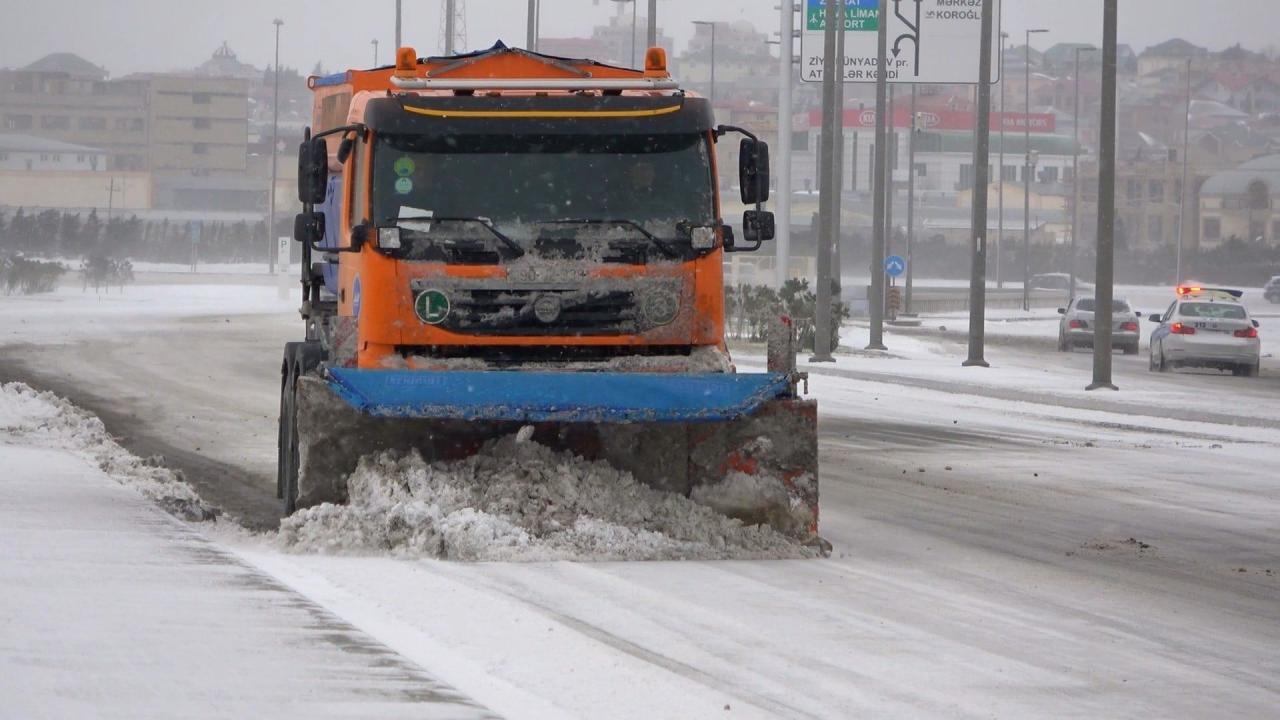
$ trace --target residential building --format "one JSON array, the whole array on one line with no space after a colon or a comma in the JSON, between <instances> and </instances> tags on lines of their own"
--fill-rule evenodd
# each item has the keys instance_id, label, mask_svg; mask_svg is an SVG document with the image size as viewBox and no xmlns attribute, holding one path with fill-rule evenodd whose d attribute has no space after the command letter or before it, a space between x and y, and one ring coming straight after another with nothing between
<instances>
[{"instance_id":1,"label":"residential building","mask_svg":"<svg viewBox=\"0 0 1280 720\"><path fill-rule=\"evenodd\" d=\"M1199 231L1195 241L1200 248L1211 248L1232 237L1248 240L1261 239L1280 246L1280 154L1273 154L1249 161L1234 169L1216 173L1207 180L1199 190Z\"/></svg>"},{"instance_id":2,"label":"residential building","mask_svg":"<svg viewBox=\"0 0 1280 720\"><path fill-rule=\"evenodd\" d=\"M106 152L100 149L27 135L0 134L0 170L31 171L102 171L106 169Z\"/></svg>"}]
</instances>

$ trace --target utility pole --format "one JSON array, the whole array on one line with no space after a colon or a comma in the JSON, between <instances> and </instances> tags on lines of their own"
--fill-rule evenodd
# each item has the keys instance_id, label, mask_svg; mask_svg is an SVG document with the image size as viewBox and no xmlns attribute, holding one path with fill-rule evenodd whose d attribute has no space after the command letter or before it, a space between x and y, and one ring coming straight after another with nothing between
<instances>
[{"instance_id":1,"label":"utility pole","mask_svg":"<svg viewBox=\"0 0 1280 720\"><path fill-rule=\"evenodd\" d=\"M1187 217L1186 200L1189 194L1188 181L1189 146L1189 132L1190 110L1192 98L1191 80L1192 58L1187 58L1186 103L1184 123L1184 145L1183 149L1181 191L1179 201L1179 230L1177 239L1176 266L1176 284L1181 285L1183 278L1183 249L1185 244Z\"/></svg>"},{"instance_id":2,"label":"utility pole","mask_svg":"<svg viewBox=\"0 0 1280 720\"><path fill-rule=\"evenodd\" d=\"M837 109L837 116L834 140L835 154L830 169L829 177L833 190L830 208L832 213L830 241L832 245L832 290L834 294L833 300L837 302L841 301L843 284L841 239L843 214L842 205L843 187L844 129L844 64L846 35L844 17L837 31L836 45L837 49L836 56L839 69L835 92L835 105Z\"/></svg>"},{"instance_id":3,"label":"utility pole","mask_svg":"<svg viewBox=\"0 0 1280 720\"><path fill-rule=\"evenodd\" d=\"M892 254L895 237L893 215L895 194L894 183L894 177L898 164L899 137L897 131L895 119L896 111L896 88L891 84L888 89L888 105L886 110L888 126L888 170L884 180L884 189L886 193L885 217L886 233L886 256Z\"/></svg>"},{"instance_id":4,"label":"utility pole","mask_svg":"<svg viewBox=\"0 0 1280 720\"><path fill-rule=\"evenodd\" d=\"M999 61L1000 73L999 81L1000 89L1000 126L999 173L998 226L995 259L996 284L998 289L1003 289L1002 263L1004 222L1005 136L1006 113L1005 98L1006 80L1004 68L1005 46L1005 41L1010 35L1006 32L1000 32L1000 57Z\"/></svg>"},{"instance_id":5,"label":"utility pole","mask_svg":"<svg viewBox=\"0 0 1280 720\"><path fill-rule=\"evenodd\" d=\"M867 350L886 350L883 340L885 257L886 240L885 235L885 206L886 194L878 184L873 203L873 250L869 268L871 280L869 303L870 309L870 335ZM888 54L887 22L888 16L888 0L878 0L878 24L876 84L876 119L875 182L884 182L887 166L886 126L888 77L885 59Z\"/></svg>"},{"instance_id":6,"label":"utility pole","mask_svg":"<svg viewBox=\"0 0 1280 720\"><path fill-rule=\"evenodd\" d=\"M647 47L654 47L658 45L657 34L657 0L649 0L648 7ZM784 4L790 4L789 0L783 0Z\"/></svg>"},{"instance_id":7,"label":"utility pole","mask_svg":"<svg viewBox=\"0 0 1280 720\"><path fill-rule=\"evenodd\" d=\"M1067 299L1069 304L1074 297L1076 286L1077 256L1077 240L1079 221L1079 208L1081 201L1079 174L1079 133L1080 113L1079 109L1080 99L1079 90L1080 68L1080 52L1085 51L1091 51L1095 49L1076 47L1075 52L1075 68L1073 109L1074 113L1073 132L1073 199L1071 223L1069 282Z\"/></svg>"},{"instance_id":8,"label":"utility pole","mask_svg":"<svg viewBox=\"0 0 1280 720\"><path fill-rule=\"evenodd\" d=\"M775 285L780 290L788 279L789 269L791 217L792 125L793 37L795 8L792 0L780 0L779 51L778 138L777 159L775 163L778 169L777 212L780 222L776 223L775 255ZM657 0L650 0L650 31L654 29L652 13ZM650 39L650 48L656 41Z\"/></svg>"},{"instance_id":9,"label":"utility pole","mask_svg":"<svg viewBox=\"0 0 1280 720\"><path fill-rule=\"evenodd\" d=\"M273 20L275 27L275 53L274 76L271 166L271 185L268 198L269 206L267 227L268 255L269 274L274 275L276 271L276 247L275 232L278 141L279 89L280 68L279 63L279 45L280 29L284 22L279 17Z\"/></svg>"},{"instance_id":10,"label":"utility pole","mask_svg":"<svg viewBox=\"0 0 1280 720\"><path fill-rule=\"evenodd\" d=\"M837 64L837 17L843 25L842 0L825 0L822 105L823 112L819 177L821 184L819 191L819 229L817 239L817 263L814 355L810 358L810 362L834 362L831 344L832 300L831 296L832 246L831 242L832 214L831 210L832 198L831 167L835 159L835 138L837 131L837 122L842 122L842 110L836 104L836 84L843 81L842 63Z\"/></svg>"},{"instance_id":11,"label":"utility pole","mask_svg":"<svg viewBox=\"0 0 1280 720\"><path fill-rule=\"evenodd\" d=\"M904 305L904 312L909 315L912 311L913 257L915 186L915 159L917 140L917 134L920 130L917 125L917 88L913 83L911 91L911 98L909 132L907 206L906 247L905 251L906 263Z\"/></svg>"},{"instance_id":12,"label":"utility pole","mask_svg":"<svg viewBox=\"0 0 1280 720\"><path fill-rule=\"evenodd\" d=\"M977 120L975 132L974 170L975 180L973 199L971 233L973 246L971 265L968 357L961 365L968 367L990 367L985 360L986 236L988 225L989 162L991 89L990 85L993 20L993 0L982 0L980 58L977 94Z\"/></svg>"},{"instance_id":13,"label":"utility pole","mask_svg":"<svg viewBox=\"0 0 1280 720\"><path fill-rule=\"evenodd\" d=\"M1104 0L1101 117L1099 163L1097 258L1096 263L1096 299L1094 333L1093 381L1086 389L1118 389L1112 382L1112 324L1113 320L1114 244L1115 187L1118 0Z\"/></svg>"},{"instance_id":14,"label":"utility pole","mask_svg":"<svg viewBox=\"0 0 1280 720\"><path fill-rule=\"evenodd\" d=\"M537 41L538 0L528 0L526 49L532 51L536 51Z\"/></svg>"},{"instance_id":15,"label":"utility pole","mask_svg":"<svg viewBox=\"0 0 1280 720\"><path fill-rule=\"evenodd\" d=\"M397 52L402 45L402 0L396 0L395 5L395 44Z\"/></svg>"},{"instance_id":16,"label":"utility pole","mask_svg":"<svg viewBox=\"0 0 1280 720\"><path fill-rule=\"evenodd\" d=\"M1024 50L1024 75L1025 79L1024 94L1025 103L1024 109L1024 216L1023 255L1023 310L1027 311L1030 307L1030 195L1034 174L1033 157L1030 141L1030 47L1029 42L1031 34L1046 33L1047 29L1027 29Z\"/></svg>"}]
</instances>

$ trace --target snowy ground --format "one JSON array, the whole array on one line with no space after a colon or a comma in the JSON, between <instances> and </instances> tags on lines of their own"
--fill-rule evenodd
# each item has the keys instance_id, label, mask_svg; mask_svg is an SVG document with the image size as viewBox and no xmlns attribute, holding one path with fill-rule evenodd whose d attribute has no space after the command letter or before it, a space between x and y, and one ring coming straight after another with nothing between
<instances>
[{"instance_id":1,"label":"snowy ground","mask_svg":"<svg viewBox=\"0 0 1280 720\"><path fill-rule=\"evenodd\" d=\"M964 346L928 327L958 320L929 318L924 333L887 335L891 357L850 352L833 365L812 366L811 389L821 404L822 533L836 548L830 559L705 561L464 563L402 557L372 548L357 556L282 551L278 538L214 528L212 541L394 651L406 662L504 716L522 718L597 717L1271 717L1280 698L1280 412L1280 364L1271 356L1260 379L1196 373L1148 374L1144 359L1115 355L1118 393L1087 393L1089 355L1055 353L1039 331L1001 343L991 323L990 369L961 369ZM100 413L127 446L164 453L206 498L233 516L259 518L274 501L274 430L279 347L298 333L296 317L268 286L196 284L146 296L153 288L125 288L135 311L107 312L72 293L0 306L0 374L56 389ZM36 318L18 335L5 331L14 318ZM269 653L278 641L268 635L258 642ZM754 358L740 351L738 365L749 369ZM853 327L850 346L866 344Z\"/></svg>"}]
</instances>

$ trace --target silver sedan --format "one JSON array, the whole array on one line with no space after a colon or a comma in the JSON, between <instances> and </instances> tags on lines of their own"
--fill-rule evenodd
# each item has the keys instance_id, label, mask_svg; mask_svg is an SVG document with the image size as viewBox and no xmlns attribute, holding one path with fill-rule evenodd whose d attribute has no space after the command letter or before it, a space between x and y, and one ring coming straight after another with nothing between
<instances>
[{"instance_id":1,"label":"silver sedan","mask_svg":"<svg viewBox=\"0 0 1280 720\"><path fill-rule=\"evenodd\" d=\"M1072 300L1068 307L1057 309L1061 315L1058 344L1058 351L1068 352L1079 346L1092 346L1094 342L1096 298L1092 297L1079 297ZM1112 347L1122 349L1125 354L1137 354L1139 350L1140 330L1138 321L1141 313L1133 311L1126 299L1114 299L1112 305Z\"/></svg>"}]
</instances>

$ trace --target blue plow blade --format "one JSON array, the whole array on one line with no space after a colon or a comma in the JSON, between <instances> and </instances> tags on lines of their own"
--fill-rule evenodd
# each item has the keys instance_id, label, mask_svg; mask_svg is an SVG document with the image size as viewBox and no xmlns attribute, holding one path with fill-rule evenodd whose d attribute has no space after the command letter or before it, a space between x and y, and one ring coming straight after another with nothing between
<instances>
[{"instance_id":1,"label":"blue plow blade","mask_svg":"<svg viewBox=\"0 0 1280 720\"><path fill-rule=\"evenodd\" d=\"M735 420L751 414L768 401L790 395L789 377L784 374L704 374L682 375L629 373L458 371L443 372L330 368L327 381L334 392L355 409L375 417L534 422L711 422Z\"/></svg>"}]
</instances>

